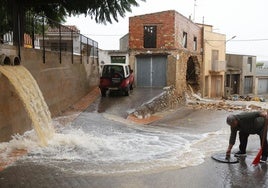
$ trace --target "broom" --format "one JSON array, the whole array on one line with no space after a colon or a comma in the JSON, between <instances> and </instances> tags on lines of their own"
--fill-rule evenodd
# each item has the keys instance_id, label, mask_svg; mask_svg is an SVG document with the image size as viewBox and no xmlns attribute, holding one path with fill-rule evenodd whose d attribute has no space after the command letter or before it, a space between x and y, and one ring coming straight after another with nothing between
<instances>
[{"instance_id":1,"label":"broom","mask_svg":"<svg viewBox=\"0 0 268 188\"><path fill-rule=\"evenodd\" d=\"M262 142L261 147L258 153L254 159L252 163L252 165L256 166L257 165L259 164L263 149L265 140L266 140L267 135L267 131L268 121L267 116L265 119L265 126L264 128Z\"/></svg>"}]
</instances>

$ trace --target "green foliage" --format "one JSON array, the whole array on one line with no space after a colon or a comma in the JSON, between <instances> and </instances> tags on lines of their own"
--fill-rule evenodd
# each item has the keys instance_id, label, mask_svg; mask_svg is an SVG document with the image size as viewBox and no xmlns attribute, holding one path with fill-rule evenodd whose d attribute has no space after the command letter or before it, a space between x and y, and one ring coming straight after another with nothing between
<instances>
[{"instance_id":1,"label":"green foliage","mask_svg":"<svg viewBox=\"0 0 268 188\"><path fill-rule=\"evenodd\" d=\"M6 12L8 12L6 6L7 8L7 0L1 0L0 3L0 21L1 19L0 24L0 38L1 36L1 35L11 30L12 28L12 17L11 15Z\"/></svg>"},{"instance_id":2,"label":"green foliage","mask_svg":"<svg viewBox=\"0 0 268 188\"><path fill-rule=\"evenodd\" d=\"M11 2L9 6L16 6L23 7L25 12L29 10L37 14L42 14L51 19L59 23L64 22L67 16L84 14L86 16L91 16L91 18L95 18L96 23L105 23L107 22L112 23L112 20L118 21L118 16L124 17L127 12L131 12L131 6L138 6L137 0L78 0L80 1L72 0L0 0L0 10L12 10L12 7L9 7L7 2ZM9 14L9 11L1 11L0 15L0 19L3 20L2 18L6 17L6 15L2 15L4 12ZM146 1L144 0L138 0L141 1Z\"/></svg>"},{"instance_id":3,"label":"green foliage","mask_svg":"<svg viewBox=\"0 0 268 188\"><path fill-rule=\"evenodd\" d=\"M51 26L55 26L56 24L65 22L67 16L84 14L86 16L90 16L91 18L95 18L96 23L110 23L114 20L118 22L118 16L124 17L127 12L131 12L131 6L138 6L137 1L147 1L145 0L0 0L0 36L9 31L13 30L15 36L19 35L15 32L19 31L21 36L25 32L30 33L34 26L29 26L27 25L24 29L25 23L27 21L26 14L30 18L36 15L41 15L47 17L46 24ZM39 33L41 24L39 24L36 29L34 27L35 32ZM20 30L13 28L18 25L18 20L20 23ZM18 36L13 38L17 40Z\"/></svg>"},{"instance_id":4,"label":"green foliage","mask_svg":"<svg viewBox=\"0 0 268 188\"><path fill-rule=\"evenodd\" d=\"M257 62L256 65L256 67L263 67L264 63L262 62Z\"/></svg>"}]
</instances>

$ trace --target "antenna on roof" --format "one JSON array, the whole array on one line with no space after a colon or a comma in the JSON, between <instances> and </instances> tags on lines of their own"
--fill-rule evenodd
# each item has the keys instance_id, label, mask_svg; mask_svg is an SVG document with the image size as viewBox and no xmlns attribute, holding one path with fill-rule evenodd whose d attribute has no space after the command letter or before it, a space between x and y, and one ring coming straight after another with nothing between
<instances>
[{"instance_id":1,"label":"antenna on roof","mask_svg":"<svg viewBox=\"0 0 268 188\"><path fill-rule=\"evenodd\" d=\"M194 0L194 6L193 17L193 21L195 21L195 11L197 4L196 5L196 0Z\"/></svg>"}]
</instances>

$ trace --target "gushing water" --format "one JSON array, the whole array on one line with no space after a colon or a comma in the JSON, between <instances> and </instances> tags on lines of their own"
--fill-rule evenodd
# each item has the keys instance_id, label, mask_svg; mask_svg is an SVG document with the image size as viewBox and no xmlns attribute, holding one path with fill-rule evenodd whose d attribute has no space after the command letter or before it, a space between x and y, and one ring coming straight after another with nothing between
<instances>
[{"instance_id":1,"label":"gushing water","mask_svg":"<svg viewBox=\"0 0 268 188\"><path fill-rule=\"evenodd\" d=\"M14 137L14 139L8 143L0 145L0 147L9 147L7 148L18 147L28 151L28 155L24 156L21 160L23 162L38 163L36 164L59 169L65 172L79 174L86 174L99 175L137 172L149 170L156 170L166 168L180 168L202 164L205 158L215 152L220 150L228 144L227 141L228 128L214 132L202 134L195 134L179 130L172 130L159 127L144 127L119 120L114 117L105 116L104 114L88 113L83 113L71 124L64 126L59 125L62 117L54 119L53 123L57 130L54 136L48 142L47 147L40 147L36 142L36 136L31 132L27 132L23 135Z\"/></svg>"},{"instance_id":2,"label":"gushing water","mask_svg":"<svg viewBox=\"0 0 268 188\"><path fill-rule=\"evenodd\" d=\"M37 134L40 141L41 145L47 145L47 140L51 138L54 133L54 129L52 123L51 116L47 105L42 94L36 81L30 73L25 67L21 66L0 66L0 72L6 76L14 87L24 106L30 118L31 118L33 127Z\"/></svg>"},{"instance_id":3,"label":"gushing water","mask_svg":"<svg viewBox=\"0 0 268 188\"><path fill-rule=\"evenodd\" d=\"M69 125L65 126L60 125L61 117L53 120L53 126L57 128L55 134L51 124L50 114L41 94L40 90L36 91L38 86L27 70L21 66L17 67L0 67L0 71L8 77L11 82L15 87L27 110L32 119L37 134L33 134L33 131L27 132L23 135L15 135L9 143L0 143L0 151L6 151L0 154L0 158L5 158L8 154L10 148L14 148L27 150L28 154L19 160L23 162L35 163L53 168L58 168L65 172L72 173L100 175L119 173L137 172L147 170L155 170L174 167L179 168L201 164L207 156L216 151L222 150L223 147L227 146L227 138L228 128L213 132L202 134L187 132L187 131L167 129L155 126L143 127L139 125L131 124L115 117L108 116L104 113L100 114L96 113L81 113L78 118ZM42 143L47 144L46 148L37 144L38 137L41 138ZM41 107L46 110L40 110Z\"/></svg>"}]
</instances>

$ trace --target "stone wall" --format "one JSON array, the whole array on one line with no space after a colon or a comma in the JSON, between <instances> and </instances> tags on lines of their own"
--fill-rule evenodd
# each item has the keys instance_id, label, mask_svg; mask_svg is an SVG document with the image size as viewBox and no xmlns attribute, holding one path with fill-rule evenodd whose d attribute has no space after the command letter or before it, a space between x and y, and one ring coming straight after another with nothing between
<instances>
[{"instance_id":1,"label":"stone wall","mask_svg":"<svg viewBox=\"0 0 268 188\"><path fill-rule=\"evenodd\" d=\"M61 64L59 60L59 53L55 52L46 52L45 56L46 60L43 64L43 55L42 50L30 49L21 48L21 64L29 70L37 82L50 110L52 117L58 116L71 105L78 101L82 97L98 85L99 75L97 59L78 56L74 56L74 62L71 61L72 55L69 53L62 53ZM22 133L31 128L31 122L14 88L6 77L0 73L0 142L9 140L14 133ZM6 52L3 46L0 52L10 54L10 48ZM12 51L16 52L16 48ZM82 57L82 63L80 62Z\"/></svg>"},{"instance_id":2,"label":"stone wall","mask_svg":"<svg viewBox=\"0 0 268 188\"><path fill-rule=\"evenodd\" d=\"M135 110L132 114L136 117L140 119L142 119L147 118L156 113L160 113L167 110L172 109L174 109L181 105L185 104L185 95L178 94L178 93L175 88L171 86L172 87L165 87L162 94L161 94L157 97L151 101L145 104L144 104Z\"/></svg>"}]
</instances>

